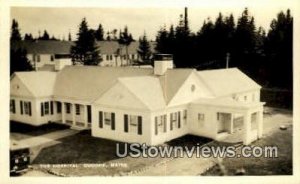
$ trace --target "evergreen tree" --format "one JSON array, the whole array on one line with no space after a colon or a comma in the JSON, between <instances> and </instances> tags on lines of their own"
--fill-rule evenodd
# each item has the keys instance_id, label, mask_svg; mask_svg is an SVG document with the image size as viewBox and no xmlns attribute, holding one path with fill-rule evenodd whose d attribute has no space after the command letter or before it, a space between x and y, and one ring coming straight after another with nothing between
<instances>
[{"instance_id":1,"label":"evergreen tree","mask_svg":"<svg viewBox=\"0 0 300 184\"><path fill-rule=\"evenodd\" d=\"M50 37L47 31L45 29L43 35L40 39L41 40L49 40L50 38Z\"/></svg>"},{"instance_id":2,"label":"evergreen tree","mask_svg":"<svg viewBox=\"0 0 300 184\"><path fill-rule=\"evenodd\" d=\"M10 74L13 74L14 72L21 71L29 71L33 70L33 66L32 66L27 58L27 54L26 50L22 49L18 49L16 50L10 49Z\"/></svg>"},{"instance_id":3,"label":"evergreen tree","mask_svg":"<svg viewBox=\"0 0 300 184\"><path fill-rule=\"evenodd\" d=\"M32 34L31 33L29 34L26 33L24 37L24 40L30 41L34 40Z\"/></svg>"},{"instance_id":4,"label":"evergreen tree","mask_svg":"<svg viewBox=\"0 0 300 184\"><path fill-rule=\"evenodd\" d=\"M144 35L139 40L139 44L138 53L141 58L141 60L145 63L149 62L151 54L151 51L150 44L147 39L146 33L144 33Z\"/></svg>"},{"instance_id":5,"label":"evergreen tree","mask_svg":"<svg viewBox=\"0 0 300 184\"><path fill-rule=\"evenodd\" d=\"M99 24L98 28L95 32L95 37L97 41L101 41L104 40L104 32L103 28L101 24Z\"/></svg>"},{"instance_id":6,"label":"evergreen tree","mask_svg":"<svg viewBox=\"0 0 300 184\"><path fill-rule=\"evenodd\" d=\"M16 41L22 40L22 38L20 32L19 26L17 21L14 19L12 21L11 34L11 38L9 39L14 40L18 40Z\"/></svg>"},{"instance_id":7,"label":"evergreen tree","mask_svg":"<svg viewBox=\"0 0 300 184\"><path fill-rule=\"evenodd\" d=\"M125 46L126 52L126 57L127 65L129 64L129 60L128 47L131 43L133 41L134 41L131 34L128 32L128 28L126 25L123 32L120 32L120 36L118 42L121 46Z\"/></svg>"},{"instance_id":8,"label":"evergreen tree","mask_svg":"<svg viewBox=\"0 0 300 184\"><path fill-rule=\"evenodd\" d=\"M98 65L101 60L100 56L99 55L99 51L96 45L94 34L93 35L94 31L90 30L89 30L87 22L85 18L84 18L80 24L79 27L79 31L77 34L77 40L75 41L75 45L71 47L71 52L73 64L79 63L85 65Z\"/></svg>"},{"instance_id":9,"label":"evergreen tree","mask_svg":"<svg viewBox=\"0 0 300 184\"><path fill-rule=\"evenodd\" d=\"M287 13L281 12L278 14L276 19L271 22L270 29L267 35L265 46L267 62L266 65L266 69L270 74L268 77L270 83L269 85L273 87L277 87L289 89L292 89L293 85L292 86L293 77L292 73L293 43L293 17L292 17L289 9L285 12Z\"/></svg>"},{"instance_id":10,"label":"evergreen tree","mask_svg":"<svg viewBox=\"0 0 300 184\"><path fill-rule=\"evenodd\" d=\"M167 43L169 39L168 40L169 36L168 30L167 32L165 25L164 27L163 27L159 30L157 35L156 38L156 43L155 50L159 53L165 54L169 54L168 49L168 45ZM174 34L174 29L173 32Z\"/></svg>"}]
</instances>

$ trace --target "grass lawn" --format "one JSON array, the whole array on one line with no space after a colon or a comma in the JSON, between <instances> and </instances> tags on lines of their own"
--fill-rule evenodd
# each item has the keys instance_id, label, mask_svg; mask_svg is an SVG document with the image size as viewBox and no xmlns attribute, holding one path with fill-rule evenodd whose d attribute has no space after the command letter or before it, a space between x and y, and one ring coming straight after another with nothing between
<instances>
[{"instance_id":1,"label":"grass lawn","mask_svg":"<svg viewBox=\"0 0 300 184\"><path fill-rule=\"evenodd\" d=\"M44 134L59 130L61 130L69 128L69 126L58 124L52 123L39 126L32 126L27 124L11 121L10 122L10 130L11 136L10 134L11 139L18 140L29 138L35 136L43 135Z\"/></svg>"},{"instance_id":2,"label":"grass lawn","mask_svg":"<svg viewBox=\"0 0 300 184\"><path fill-rule=\"evenodd\" d=\"M121 175L133 171L139 170L151 165L154 165L166 160L168 158L163 158L159 157L155 158L132 158L130 157L120 158L116 156L116 143L120 143L121 153L123 153L124 143L117 142L100 138L91 137L90 131L83 131L78 134L66 138L60 139L61 143L56 145L45 148L42 150L32 163L33 167L42 168L44 164L50 164L50 168L46 168L46 170L61 174L68 176L87 176L100 175L104 176ZM167 143L166 146L169 146L183 144L188 146L196 143L205 143L210 140L194 136L185 136ZM92 167L86 167L86 164L99 164ZM58 167L54 166L60 164L66 164L66 166Z\"/></svg>"},{"instance_id":3,"label":"grass lawn","mask_svg":"<svg viewBox=\"0 0 300 184\"><path fill-rule=\"evenodd\" d=\"M273 134L269 136L254 142L252 145L257 146L278 146L278 158L224 158L222 164L225 168L227 175L235 175L237 169L244 168L246 172L245 171L245 175L293 175L292 164L293 163L292 156L293 151L292 148L292 138L293 140L292 131L292 125L289 125L288 130L281 130L277 129ZM206 172L201 175L210 176L223 175L218 164Z\"/></svg>"}]
</instances>

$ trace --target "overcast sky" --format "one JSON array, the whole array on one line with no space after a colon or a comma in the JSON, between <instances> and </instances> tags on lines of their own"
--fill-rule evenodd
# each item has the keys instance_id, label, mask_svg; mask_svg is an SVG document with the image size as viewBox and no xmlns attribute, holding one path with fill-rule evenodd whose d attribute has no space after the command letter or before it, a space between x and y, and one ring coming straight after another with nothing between
<instances>
[{"instance_id":1,"label":"overcast sky","mask_svg":"<svg viewBox=\"0 0 300 184\"><path fill-rule=\"evenodd\" d=\"M154 40L158 30L165 24L168 28L171 24L178 25L179 16L184 13L184 7L160 8L151 7L153 8L50 8L28 7L13 7L11 10L11 19L15 19L18 21L22 36L26 33L31 33L35 36L38 36L38 32L40 29L41 35L46 28L49 34L62 39L63 37L67 38L69 31L70 31L74 40L78 31L78 26L84 16L86 17L89 27L96 29L100 22L103 26L105 31L116 29L123 29L125 25L127 25L134 38L138 39L145 31L149 39ZM192 31L196 32L200 29L205 19L209 18L214 21L220 11L225 16L233 13L236 21L246 6L245 4L240 6L212 7L188 7L189 24ZM289 8L292 9L287 2L286 5L273 3L268 6L247 6L251 15L255 17L256 27L261 26L268 31L271 20L275 18L278 12L285 11Z\"/></svg>"}]
</instances>

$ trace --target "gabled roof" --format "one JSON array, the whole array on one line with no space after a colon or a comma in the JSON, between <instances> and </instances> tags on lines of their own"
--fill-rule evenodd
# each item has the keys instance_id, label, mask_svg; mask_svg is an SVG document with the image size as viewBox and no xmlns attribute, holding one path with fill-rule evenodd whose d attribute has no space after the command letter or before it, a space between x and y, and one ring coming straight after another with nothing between
<instances>
[{"instance_id":1,"label":"gabled roof","mask_svg":"<svg viewBox=\"0 0 300 184\"><path fill-rule=\"evenodd\" d=\"M45 40L39 40L37 41L12 41L11 43L11 47L14 51L15 50L19 48L26 49L28 54L70 54L70 50L72 46L72 45L76 44L72 41L67 41ZM101 54L116 54L118 49L122 46L121 53L122 55L126 54L126 51L125 46L119 45L118 41L97 41L96 43ZM139 46L139 42L135 41L133 41L128 47L128 54L137 54L137 50ZM152 51L154 51L155 43L156 42L150 42L150 44Z\"/></svg>"},{"instance_id":2,"label":"gabled roof","mask_svg":"<svg viewBox=\"0 0 300 184\"><path fill-rule=\"evenodd\" d=\"M46 40L48 41L43 40L39 40L37 41L15 41L11 42L11 49L15 50L19 48L26 49L27 53L32 54L68 54L70 53L70 49L73 44L73 42L68 41L64 41Z\"/></svg>"},{"instance_id":3,"label":"gabled roof","mask_svg":"<svg viewBox=\"0 0 300 184\"><path fill-rule=\"evenodd\" d=\"M59 72L57 77L56 84L54 90L54 96L66 98L70 99L85 100L91 102L95 100L107 90L115 84L116 80L122 77L141 76L148 76L153 75L153 69L144 69L128 67L111 67L89 66L67 66Z\"/></svg>"},{"instance_id":4,"label":"gabled roof","mask_svg":"<svg viewBox=\"0 0 300 184\"><path fill-rule=\"evenodd\" d=\"M178 91L188 77L194 70L195 69L168 69L165 74L159 77L162 87L164 94L165 99L167 104L169 103Z\"/></svg>"},{"instance_id":5,"label":"gabled roof","mask_svg":"<svg viewBox=\"0 0 300 184\"><path fill-rule=\"evenodd\" d=\"M18 77L32 94L35 96L33 97L39 97L52 96L56 78L57 73L56 72L42 71L38 71L36 72L15 72L14 75Z\"/></svg>"},{"instance_id":6,"label":"gabled roof","mask_svg":"<svg viewBox=\"0 0 300 184\"><path fill-rule=\"evenodd\" d=\"M128 90L129 90L142 102L151 110L155 110L162 109L166 107L166 105L161 85L159 79L155 77L151 76L140 76L138 77L130 77L120 78L119 81L126 86Z\"/></svg>"},{"instance_id":7,"label":"gabled roof","mask_svg":"<svg viewBox=\"0 0 300 184\"><path fill-rule=\"evenodd\" d=\"M238 69L236 68L231 68L227 69L221 69L211 70L199 71L198 74L201 80L205 82L209 89L213 92L215 96L224 96L233 94L241 92L244 92L261 88L261 86L259 85L245 74Z\"/></svg>"}]
</instances>

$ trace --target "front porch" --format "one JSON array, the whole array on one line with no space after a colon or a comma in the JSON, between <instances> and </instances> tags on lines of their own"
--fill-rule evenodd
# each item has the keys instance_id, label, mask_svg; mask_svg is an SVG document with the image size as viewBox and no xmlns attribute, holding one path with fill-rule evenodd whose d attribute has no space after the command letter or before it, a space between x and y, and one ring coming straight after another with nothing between
<instances>
[{"instance_id":1,"label":"front porch","mask_svg":"<svg viewBox=\"0 0 300 184\"><path fill-rule=\"evenodd\" d=\"M57 108L58 109L60 110L61 118L58 122L59 123L67 125L71 127L71 129L82 130L91 128L91 106L89 105L78 104L74 103L64 102L56 102Z\"/></svg>"},{"instance_id":2,"label":"front porch","mask_svg":"<svg viewBox=\"0 0 300 184\"><path fill-rule=\"evenodd\" d=\"M240 139L243 144L247 145L256 140L262 138L263 126L263 107L264 103L260 102L249 102L247 103L243 102L239 102L229 98L223 98L219 99L202 99L192 104L194 109L197 109L197 106L203 106L208 107L214 112L210 112L216 117L212 118L213 122L204 122L207 123L215 123L215 140L221 140L228 136L229 134L233 134L236 130L242 131Z\"/></svg>"}]
</instances>

